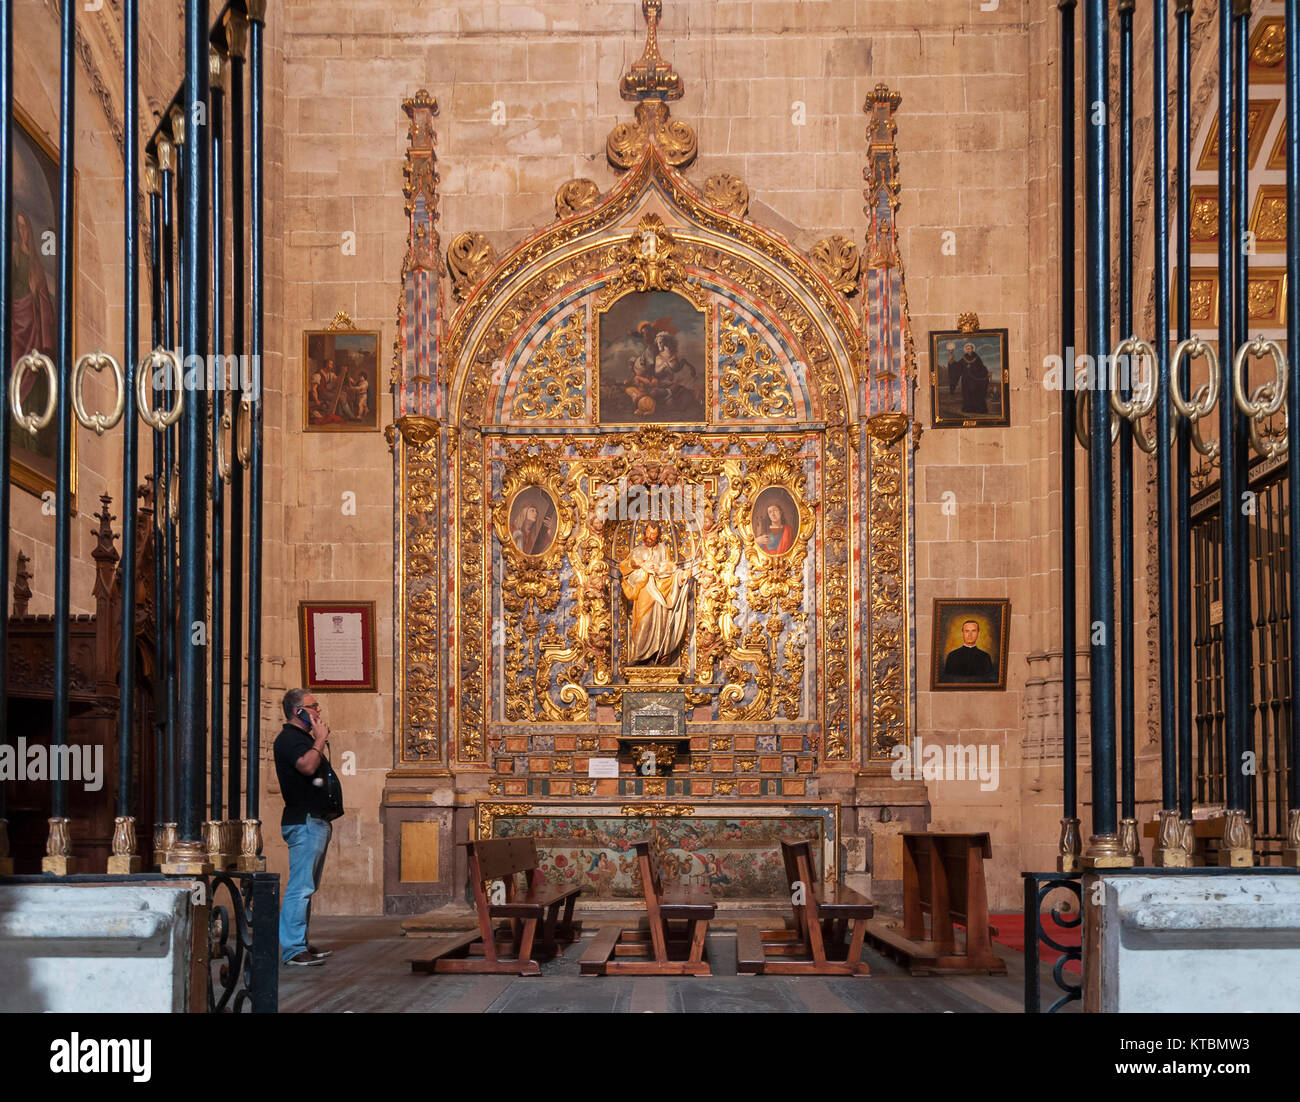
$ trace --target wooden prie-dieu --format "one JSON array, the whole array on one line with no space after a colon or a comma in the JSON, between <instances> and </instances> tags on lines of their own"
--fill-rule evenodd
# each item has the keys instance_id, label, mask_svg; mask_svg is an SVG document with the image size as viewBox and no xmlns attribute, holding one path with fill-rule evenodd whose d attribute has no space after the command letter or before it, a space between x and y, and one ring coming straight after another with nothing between
<instances>
[{"instance_id":1,"label":"wooden prie-dieu","mask_svg":"<svg viewBox=\"0 0 1300 1102\"><path fill-rule=\"evenodd\" d=\"M625 930L619 924L602 925L581 959L580 972L585 975L627 974L712 975L705 948L707 928L717 909L707 889L682 885L664 888L648 841L634 841L646 909L646 919L635 930Z\"/></svg>"},{"instance_id":2,"label":"wooden prie-dieu","mask_svg":"<svg viewBox=\"0 0 1300 1102\"><path fill-rule=\"evenodd\" d=\"M822 899L817 892L811 841L781 842L781 848L794 916L787 929L764 931L753 925L742 924L737 931L737 971L742 974L870 975L870 967L861 960L867 923L874 913L873 901L840 884L829 885Z\"/></svg>"},{"instance_id":3,"label":"wooden prie-dieu","mask_svg":"<svg viewBox=\"0 0 1300 1102\"><path fill-rule=\"evenodd\" d=\"M549 886L540 867L533 837L514 838L465 842L470 879L479 926L474 932L440 940L410 961L413 972L540 975L540 963L554 958L560 944L569 945L580 935L580 924L573 921L573 908L581 889ZM494 903L490 886L501 880L504 885L503 899ZM526 890L519 892L516 878L523 873ZM493 920L506 919L507 923L494 930Z\"/></svg>"}]
</instances>

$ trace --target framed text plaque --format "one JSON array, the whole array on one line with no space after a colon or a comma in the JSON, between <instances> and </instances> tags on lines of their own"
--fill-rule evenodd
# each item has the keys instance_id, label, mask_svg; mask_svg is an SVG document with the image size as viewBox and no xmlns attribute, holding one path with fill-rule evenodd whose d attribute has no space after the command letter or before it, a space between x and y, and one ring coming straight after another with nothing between
<instances>
[{"instance_id":1,"label":"framed text plaque","mask_svg":"<svg viewBox=\"0 0 1300 1102\"><path fill-rule=\"evenodd\" d=\"M302 601L299 605L299 613L303 687L314 692L376 692L375 639L374 602L324 602Z\"/></svg>"}]
</instances>

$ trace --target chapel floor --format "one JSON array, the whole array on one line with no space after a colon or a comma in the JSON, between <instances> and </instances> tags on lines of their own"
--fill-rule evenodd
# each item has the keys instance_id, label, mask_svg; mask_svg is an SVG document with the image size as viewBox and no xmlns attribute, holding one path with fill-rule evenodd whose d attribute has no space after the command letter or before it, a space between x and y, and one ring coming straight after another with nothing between
<instances>
[{"instance_id":1,"label":"chapel floor","mask_svg":"<svg viewBox=\"0 0 1300 1102\"><path fill-rule=\"evenodd\" d=\"M707 938L713 978L580 977L577 963L588 942L585 936L554 961L543 965L541 977L515 977L412 974L407 960L429 940L402 935L402 917L319 916L312 921L311 942L334 953L321 968L280 967L279 1007L282 1012L531 1013L759 1012L778 1013L1023 1012L1024 955L999 945L994 949L1009 967L1007 976L915 977L869 947L864 955L872 970L870 978L736 976L735 930L718 921ZM1049 967L1043 966L1041 989L1046 1004L1056 998ZM1061 1012L1081 1011L1076 1001Z\"/></svg>"}]
</instances>

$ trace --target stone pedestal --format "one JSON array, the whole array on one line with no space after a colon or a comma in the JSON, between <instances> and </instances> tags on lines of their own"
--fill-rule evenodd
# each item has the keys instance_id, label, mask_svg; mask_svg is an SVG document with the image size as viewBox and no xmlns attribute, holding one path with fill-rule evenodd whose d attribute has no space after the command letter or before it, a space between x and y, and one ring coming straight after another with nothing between
<instances>
[{"instance_id":1,"label":"stone pedestal","mask_svg":"<svg viewBox=\"0 0 1300 1102\"><path fill-rule=\"evenodd\" d=\"M1300 1012L1300 988L1279 978L1300 975L1300 873L1279 869L1240 870L1207 868L1154 873L1149 870L1102 872L1084 879L1085 930L1084 935L1085 1011L1179 1013Z\"/></svg>"}]
</instances>

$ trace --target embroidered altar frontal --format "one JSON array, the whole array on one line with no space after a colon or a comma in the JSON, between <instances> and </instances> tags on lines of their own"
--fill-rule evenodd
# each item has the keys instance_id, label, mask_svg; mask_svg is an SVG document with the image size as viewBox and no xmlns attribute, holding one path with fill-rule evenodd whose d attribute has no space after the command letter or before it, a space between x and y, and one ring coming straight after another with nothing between
<instances>
[{"instance_id":1,"label":"embroidered altar frontal","mask_svg":"<svg viewBox=\"0 0 1300 1102\"><path fill-rule=\"evenodd\" d=\"M840 816L837 805L793 802L776 805L625 805L606 803L516 805L481 800L475 812L479 838L535 836L541 869L552 884L582 887L585 895L601 898L643 898L632 842L648 838L662 876L672 882L708 888L716 898L785 898L789 894L779 843L812 840L818 877L824 885L838 880L835 858Z\"/></svg>"}]
</instances>

